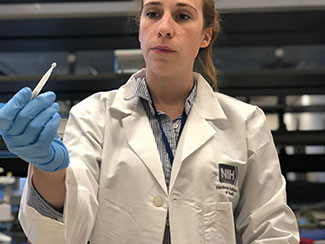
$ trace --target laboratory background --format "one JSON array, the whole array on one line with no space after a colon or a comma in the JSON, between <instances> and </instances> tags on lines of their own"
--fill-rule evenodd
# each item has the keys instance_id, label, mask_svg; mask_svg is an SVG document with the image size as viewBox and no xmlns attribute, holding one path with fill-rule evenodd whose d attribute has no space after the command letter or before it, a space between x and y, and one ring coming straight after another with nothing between
<instances>
[{"instance_id":1,"label":"laboratory background","mask_svg":"<svg viewBox=\"0 0 325 244\"><path fill-rule=\"evenodd\" d=\"M221 92L261 107L264 111L277 148L283 174L287 181L287 201L296 214L302 239L300 243L325 243L325 0L215 0L217 9L221 12L222 32L214 47L213 59L218 72L218 85ZM54 61L57 65L43 91L52 90L57 94L62 119L59 134L62 138L70 107L94 92L116 89L126 82L130 74L144 67L144 62L139 48L137 27L133 15L139 11L140 4L129 0L123 1L110 1L12 0L4 1L0 0L0 102L5 102L20 89L27 86L33 89ZM28 164L9 152L0 135L0 243L9 243L22 244L27 242L18 222L17 217L21 194L27 172Z\"/></svg>"}]
</instances>

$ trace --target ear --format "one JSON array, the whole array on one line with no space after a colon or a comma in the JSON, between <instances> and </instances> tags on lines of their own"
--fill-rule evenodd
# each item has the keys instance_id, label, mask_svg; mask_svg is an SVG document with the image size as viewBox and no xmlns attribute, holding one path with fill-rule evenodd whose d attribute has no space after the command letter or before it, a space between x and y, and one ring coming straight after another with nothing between
<instances>
[{"instance_id":1,"label":"ear","mask_svg":"<svg viewBox=\"0 0 325 244\"><path fill-rule=\"evenodd\" d=\"M212 36L212 27L208 27L210 28L205 29L203 35L204 33L200 46L200 48L206 48L210 43Z\"/></svg>"}]
</instances>

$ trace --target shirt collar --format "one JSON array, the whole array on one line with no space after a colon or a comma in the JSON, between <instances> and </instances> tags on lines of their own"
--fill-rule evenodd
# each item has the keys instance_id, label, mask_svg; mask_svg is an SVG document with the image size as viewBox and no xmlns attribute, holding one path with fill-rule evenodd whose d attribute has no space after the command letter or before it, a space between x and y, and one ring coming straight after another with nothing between
<instances>
[{"instance_id":1,"label":"shirt collar","mask_svg":"<svg viewBox=\"0 0 325 244\"><path fill-rule=\"evenodd\" d=\"M138 77L136 80L136 84L134 88L133 96L131 97L135 97L137 96L147 101L150 108L151 113L154 115L155 113L154 109L152 105L152 100L149 91L146 81L145 77ZM197 83L195 80L194 85L189 95L186 100L185 105L185 114L188 116L190 112L192 106L195 100L195 98L197 94Z\"/></svg>"}]
</instances>

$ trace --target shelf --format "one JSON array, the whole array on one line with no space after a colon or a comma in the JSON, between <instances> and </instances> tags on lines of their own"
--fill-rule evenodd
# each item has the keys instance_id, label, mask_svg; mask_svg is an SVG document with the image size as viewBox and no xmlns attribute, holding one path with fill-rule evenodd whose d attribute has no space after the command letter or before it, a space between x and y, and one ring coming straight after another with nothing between
<instances>
[{"instance_id":1,"label":"shelf","mask_svg":"<svg viewBox=\"0 0 325 244\"><path fill-rule=\"evenodd\" d=\"M325 145L325 130L319 130L315 131L272 131L275 143L278 146L297 146L318 145Z\"/></svg>"},{"instance_id":2,"label":"shelf","mask_svg":"<svg viewBox=\"0 0 325 244\"><path fill-rule=\"evenodd\" d=\"M325 94L325 70L323 69L306 70L288 69L277 69L273 70L261 69L263 70L249 71L226 72L220 74L220 79L219 84L220 90L230 95L235 96L282 96L310 94Z\"/></svg>"},{"instance_id":3,"label":"shelf","mask_svg":"<svg viewBox=\"0 0 325 244\"><path fill-rule=\"evenodd\" d=\"M0 52L27 52L60 51L74 52L84 50L107 50L139 48L138 35L138 27L133 23L129 15L137 12L139 8L131 1L115 1L105 2L92 3L64 3L6 4L0 7ZM325 26L318 23L325 23L325 4L320 2L313 3L297 1L296 5L287 2L283 5L278 1L280 8L274 8L275 2L264 1L264 8L258 1L254 2L257 8L253 8L253 2L250 6L246 3L238 3L233 7L226 0L219 2L221 15L221 23L223 31L216 43L216 47L240 47L263 46L308 45L320 45L325 44Z\"/></svg>"},{"instance_id":4,"label":"shelf","mask_svg":"<svg viewBox=\"0 0 325 244\"><path fill-rule=\"evenodd\" d=\"M277 113L281 112L286 113L306 113L304 112L311 113L325 113L325 105L315 105L301 106L283 105L276 105L274 106L263 106L261 107L265 113Z\"/></svg>"},{"instance_id":5,"label":"shelf","mask_svg":"<svg viewBox=\"0 0 325 244\"><path fill-rule=\"evenodd\" d=\"M325 192L324 183L299 182L287 182L287 196L289 205L293 204L296 205L299 203L301 204L305 204L318 203L324 201Z\"/></svg>"},{"instance_id":6,"label":"shelf","mask_svg":"<svg viewBox=\"0 0 325 244\"><path fill-rule=\"evenodd\" d=\"M281 165L281 169L283 173L288 172L325 172L325 155L285 155L279 154L280 161ZM8 171L13 172L14 176L26 177L28 167L28 163L19 158L15 157L0 157L0 167L4 167L5 171L2 175L5 175Z\"/></svg>"},{"instance_id":7,"label":"shelf","mask_svg":"<svg viewBox=\"0 0 325 244\"><path fill-rule=\"evenodd\" d=\"M312 155L299 154L291 155L279 154L279 160L280 158L282 172L325 172L325 154L310 154Z\"/></svg>"},{"instance_id":8,"label":"shelf","mask_svg":"<svg viewBox=\"0 0 325 244\"><path fill-rule=\"evenodd\" d=\"M287 155L280 152L279 156L281 167L283 173L288 172L320 172L325 171L325 154L309 155L299 154L291 155ZM300 131L298 132L288 132L284 137L284 133L279 137L276 132L274 138L277 146L279 146L279 143L283 145L284 142L289 143L286 145L306 145L318 143L324 146L324 139L325 131ZM13 174L22 177L26 176L27 168L27 163L11 154L9 156L5 145L0 135L0 167L3 167L5 170L4 174L9 171L13 172Z\"/></svg>"},{"instance_id":9,"label":"shelf","mask_svg":"<svg viewBox=\"0 0 325 244\"><path fill-rule=\"evenodd\" d=\"M0 177L1 175L5 175L9 172L10 172L14 175L12 176L23 177L27 177L28 163L27 163L21 159L16 157L17 158L0 158L0 168L1 166L4 170L4 172L2 173L0 173Z\"/></svg>"},{"instance_id":10,"label":"shelf","mask_svg":"<svg viewBox=\"0 0 325 244\"><path fill-rule=\"evenodd\" d=\"M221 74L219 81L219 87L220 91L231 96L286 96L291 95L318 94L325 94L325 70L295 70L262 70L234 72L226 72ZM45 86L44 90L52 90L56 92L58 99L76 100L84 98L98 91L105 91L119 88L122 85L129 79L130 74L118 74L113 73L109 74L101 74L96 76L90 75L63 75L61 76L53 75L50 81ZM26 86L34 88L41 76L11 77L0 77L0 98L4 101L8 99L20 89ZM280 107L274 107L274 111ZM321 108L317 106L317 110Z\"/></svg>"}]
</instances>

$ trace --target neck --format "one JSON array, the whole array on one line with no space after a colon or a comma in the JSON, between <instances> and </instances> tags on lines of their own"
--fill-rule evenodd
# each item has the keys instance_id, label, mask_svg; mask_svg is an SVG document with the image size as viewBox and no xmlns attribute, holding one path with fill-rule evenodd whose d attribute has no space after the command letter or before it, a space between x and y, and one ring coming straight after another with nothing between
<instances>
[{"instance_id":1,"label":"neck","mask_svg":"<svg viewBox=\"0 0 325 244\"><path fill-rule=\"evenodd\" d=\"M147 72L146 75L146 79L148 87L152 96L153 101L155 105L156 109L166 113L172 120L176 118L182 114L184 110L186 98L187 98L193 87L193 76L191 72L186 77L182 76L166 77L160 77Z\"/></svg>"}]
</instances>

